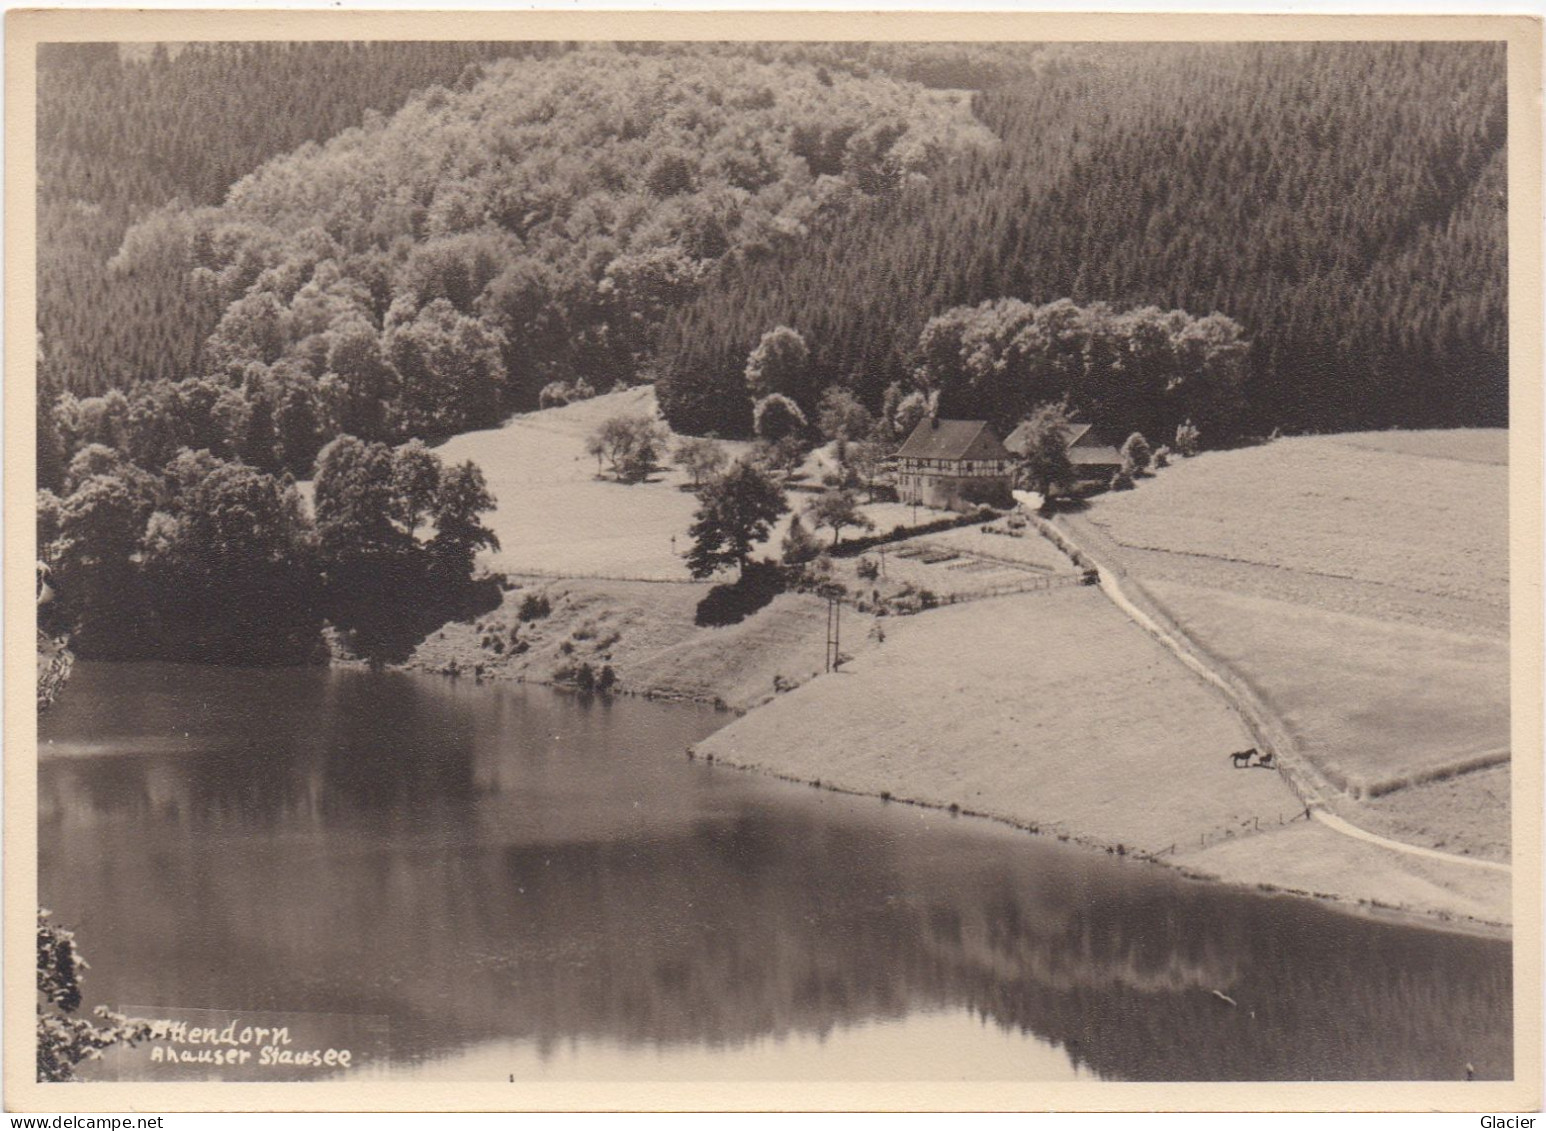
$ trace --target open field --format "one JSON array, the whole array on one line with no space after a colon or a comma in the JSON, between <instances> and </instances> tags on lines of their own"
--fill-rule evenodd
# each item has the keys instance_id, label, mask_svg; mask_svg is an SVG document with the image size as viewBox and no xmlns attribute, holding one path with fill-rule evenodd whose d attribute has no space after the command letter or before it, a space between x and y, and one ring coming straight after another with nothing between
<instances>
[{"instance_id":1,"label":"open field","mask_svg":"<svg viewBox=\"0 0 1546 1131\"><path fill-rule=\"evenodd\" d=\"M585 439L605 420L616 415L657 415L653 387L642 386L561 407L517 416L500 428L457 435L436 450L443 460L458 463L471 458L482 470L500 505L486 521L500 538L502 549L479 559L493 569L511 573L686 580L687 530L697 505L693 494L680 488L688 481L679 469L667 466L645 483L626 485L597 477L597 462L584 452ZM745 450L746 444L725 442L731 454Z\"/></svg>"},{"instance_id":2,"label":"open field","mask_svg":"<svg viewBox=\"0 0 1546 1131\"><path fill-rule=\"evenodd\" d=\"M1501 765L1452 778L1413 786L1366 801L1360 808L1360 823L1370 831L1393 839L1429 845L1437 849L1495 860L1510 859L1512 828L1510 807L1511 767Z\"/></svg>"},{"instance_id":3,"label":"open field","mask_svg":"<svg viewBox=\"0 0 1546 1131\"><path fill-rule=\"evenodd\" d=\"M1505 607L1508 597L1507 471L1504 465L1373 449L1379 443L1427 444L1438 453L1448 432L1431 441L1415 441L1415 434L1374 433L1342 438L1292 438L1249 449L1208 453L1179 463L1142 482L1138 490L1101 496L1088 517L1123 546L1255 563L1314 575L1322 574ZM1481 445L1473 431L1458 433L1457 450L1468 453Z\"/></svg>"},{"instance_id":4,"label":"open field","mask_svg":"<svg viewBox=\"0 0 1546 1131\"><path fill-rule=\"evenodd\" d=\"M1299 751L1346 793L1334 805L1350 821L1394 838L1462 854L1507 857L1508 793L1497 770L1475 771L1476 766L1507 758L1510 740L1506 433L1463 429L1436 433L1375 433L1296 439L1181 461L1128 493L1099 497L1085 513L1061 519L1097 553L1112 559L1209 655L1246 682L1288 729ZM1420 783L1468 768L1474 773L1446 782Z\"/></svg>"},{"instance_id":5,"label":"open field","mask_svg":"<svg viewBox=\"0 0 1546 1131\"><path fill-rule=\"evenodd\" d=\"M650 390L637 389L514 420L502 430L454 438L441 454L476 460L509 503L493 519L506 549L488 564L525 577L498 609L469 624L450 624L421 645L411 663L433 670L482 668L484 677L549 680L580 663L614 668L621 691L710 699L749 713L701 745L719 760L801 780L986 814L1083 842L1161 855L1198 875L1505 922L1507 882L1464 865L1416 859L1304 822L1300 802L1280 774L1231 769L1226 755L1253 742L1228 704L1095 590L1079 586L993 597L995 589L1074 575L1071 562L1031 529L1014 539L969 526L888 545L880 583L856 577L857 558L834 559L834 574L856 593L930 590L951 607L886 619L844 610L845 670L822 676L826 607L818 597L785 593L737 625L704 628L693 621L710 585L687 581L681 559L695 501L674 468L632 488L597 478L583 440L607 415L654 412ZM1411 783L1507 746L1506 566L1495 440L1467 433L1452 459L1442 442L1406 435L1289 441L1189 460L1065 519L1272 706L1308 755L1349 791L1333 808L1375 834L1492 860L1508 858L1506 764L1446 780ZM882 531L913 522L912 507L885 503L866 507ZM548 595L553 611L522 623L518 609L528 592ZM1467 572L1481 545L1500 549L1497 560ZM1426 500L1421 519L1395 505L1414 496ZM784 522L762 552L776 554ZM790 491L796 509L814 494Z\"/></svg>"},{"instance_id":6,"label":"open field","mask_svg":"<svg viewBox=\"0 0 1546 1131\"><path fill-rule=\"evenodd\" d=\"M1500 429L1454 429L1435 431L1390 431L1346 434L1324 438L1331 442L1358 448L1403 453L1432 458L1506 466L1508 459L1508 433Z\"/></svg>"},{"instance_id":7,"label":"open field","mask_svg":"<svg viewBox=\"0 0 1546 1131\"><path fill-rule=\"evenodd\" d=\"M499 505L485 520L499 537L502 550L479 557L489 569L513 574L674 581L687 581L688 529L698 504L685 473L663 458L661 468L644 483L625 485L599 473L595 459L585 453L585 440L608 418L620 415L657 417L653 387L641 386L552 409L515 416L502 427L455 436L436 449L441 458L454 464L470 459L481 468ZM878 532L937 519L948 512L882 502L862 506ZM777 523L756 554L777 558L790 518L817 497L818 491L793 489L787 494L791 512ZM831 461L826 449L817 449L806 462L802 484L814 489ZM747 453L751 445L743 441L719 441L731 459ZM678 438L672 433L662 454L668 456ZM819 541L830 542L830 532L815 532Z\"/></svg>"},{"instance_id":8,"label":"open field","mask_svg":"<svg viewBox=\"0 0 1546 1131\"><path fill-rule=\"evenodd\" d=\"M1199 645L1246 680L1289 728L1299 746L1340 787L1359 796L1391 792L1390 786L1465 765L1479 756L1509 749L1509 654L1507 642L1328 612L1283 602L1166 582L1147 582L1145 587Z\"/></svg>"},{"instance_id":9,"label":"open field","mask_svg":"<svg viewBox=\"0 0 1546 1131\"><path fill-rule=\"evenodd\" d=\"M960 807L1080 839L1156 853L1268 827L1299 813L1298 801L1276 773L1231 769L1227 753L1251 745L1241 723L1224 702L1092 588L1075 587L987 600L886 621L886 639L843 669L778 698L706 740L699 749L717 759L847 789Z\"/></svg>"}]
</instances>

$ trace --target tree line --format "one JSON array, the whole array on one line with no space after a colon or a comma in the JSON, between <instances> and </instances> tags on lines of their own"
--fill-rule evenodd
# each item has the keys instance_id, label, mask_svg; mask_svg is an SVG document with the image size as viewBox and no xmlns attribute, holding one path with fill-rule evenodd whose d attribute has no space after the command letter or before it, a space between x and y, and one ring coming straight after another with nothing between
<instances>
[{"instance_id":1,"label":"tree line","mask_svg":"<svg viewBox=\"0 0 1546 1131\"><path fill-rule=\"evenodd\" d=\"M886 386L873 413L852 384L822 382L817 350L794 328L779 325L761 336L740 370L675 372L656 383L662 410L679 430L743 434L747 421L759 440L776 445L801 436L900 442L923 415L987 420L1002 439L1042 405L1052 404L1110 430L1168 434L1185 421L1196 422L1216 440L1236 434L1245 409L1243 392L1250 346L1237 322L1218 314L1197 318L1183 311L1145 307L1120 312L1104 302L1079 306L1066 299L1035 306L1013 298L948 309L927 321L910 353L914 363L906 379Z\"/></svg>"},{"instance_id":2,"label":"tree line","mask_svg":"<svg viewBox=\"0 0 1546 1131\"><path fill-rule=\"evenodd\" d=\"M296 663L324 655L323 621L333 624L357 653L375 657L428 618L444 617L468 596L475 553L499 545L480 517L495 504L476 465L446 466L421 443L394 448L345 435L332 440L318 455L312 506L289 474L278 475L204 449L180 448L158 472L147 471L114 447L92 441L73 454L58 490L38 493L38 553L51 568L56 597L51 615L72 637L72 646L83 658L160 658L220 663Z\"/></svg>"}]
</instances>

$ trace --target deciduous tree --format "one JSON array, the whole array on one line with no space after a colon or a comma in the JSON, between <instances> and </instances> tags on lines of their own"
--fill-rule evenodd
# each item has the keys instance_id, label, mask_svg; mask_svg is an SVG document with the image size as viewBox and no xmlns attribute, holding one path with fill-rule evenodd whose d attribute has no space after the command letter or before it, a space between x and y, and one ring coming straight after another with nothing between
<instances>
[{"instance_id":1,"label":"deciduous tree","mask_svg":"<svg viewBox=\"0 0 1546 1131\"><path fill-rule=\"evenodd\" d=\"M679 442L673 453L673 458L688 474L694 488L701 486L704 481L722 471L729 460L721 444L707 438L688 437Z\"/></svg>"},{"instance_id":2,"label":"deciduous tree","mask_svg":"<svg viewBox=\"0 0 1546 1131\"><path fill-rule=\"evenodd\" d=\"M803 407L814 403L810 351L805 339L799 332L786 326L778 326L764 334L747 359L745 374L747 389L755 402L774 394L781 394Z\"/></svg>"},{"instance_id":3,"label":"deciduous tree","mask_svg":"<svg viewBox=\"0 0 1546 1131\"><path fill-rule=\"evenodd\" d=\"M1075 477L1067 451L1068 438L1070 429L1066 410L1063 404L1048 404L1040 405L1026 419L1026 444L1020 459L1022 477L1030 488L1048 498L1072 489Z\"/></svg>"},{"instance_id":4,"label":"deciduous tree","mask_svg":"<svg viewBox=\"0 0 1546 1131\"><path fill-rule=\"evenodd\" d=\"M497 551L500 547L499 538L480 520L483 513L494 508L495 501L479 468L470 461L445 469L440 479L434 510L435 534L428 544L431 571L439 582L452 586L465 584L471 576L477 551L485 548Z\"/></svg>"},{"instance_id":5,"label":"deciduous tree","mask_svg":"<svg viewBox=\"0 0 1546 1131\"><path fill-rule=\"evenodd\" d=\"M804 413L793 399L778 393L772 393L757 401L754 412L754 429L758 438L773 444L800 437L807 427L807 420Z\"/></svg>"},{"instance_id":6,"label":"deciduous tree","mask_svg":"<svg viewBox=\"0 0 1546 1131\"><path fill-rule=\"evenodd\" d=\"M755 546L767 537L772 525L788 508L783 492L765 471L744 460L735 463L722 475L707 482L698 492L700 505L688 532L694 542L687 558L690 573L697 578L706 578L727 565L744 571Z\"/></svg>"},{"instance_id":7,"label":"deciduous tree","mask_svg":"<svg viewBox=\"0 0 1546 1131\"><path fill-rule=\"evenodd\" d=\"M617 481L625 483L640 483L655 469L666 434L660 423L647 417L620 415L607 419L586 441L586 451L597 459L599 468L605 459Z\"/></svg>"},{"instance_id":8,"label":"deciduous tree","mask_svg":"<svg viewBox=\"0 0 1546 1131\"><path fill-rule=\"evenodd\" d=\"M857 498L850 489L826 490L808 504L803 513L817 529L825 527L833 531L833 547L838 544L842 528L854 527L866 530L873 528L873 521L859 509Z\"/></svg>"}]
</instances>

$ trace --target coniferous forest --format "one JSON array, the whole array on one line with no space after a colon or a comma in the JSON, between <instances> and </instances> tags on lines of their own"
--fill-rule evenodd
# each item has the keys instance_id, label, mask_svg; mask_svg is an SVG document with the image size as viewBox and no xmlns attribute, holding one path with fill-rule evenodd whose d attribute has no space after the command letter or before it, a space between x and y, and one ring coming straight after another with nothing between
<instances>
[{"instance_id":1,"label":"coniferous forest","mask_svg":"<svg viewBox=\"0 0 1546 1131\"><path fill-rule=\"evenodd\" d=\"M1251 432L1507 424L1505 60L1501 43L1255 44L240 44L137 48L98 44L47 45L39 54L39 478L49 545L103 566L102 585L146 593L193 584L151 571L212 535L200 507L238 505L269 516L254 585L297 606L279 559L311 557L325 519L298 511L285 478L310 479L340 436L368 450L487 426L560 395L654 380L664 415L682 432L748 435L766 374L747 365L765 341L800 342L793 402L808 419L835 385L878 415L919 391L950 415L986 417L1006 429L1042 404L1059 401L1118 430L1164 435L1188 419L1214 444ZM405 487L391 540L406 546L435 499ZM478 487L447 481L450 528L483 506ZM204 627L180 625L180 638L220 654ZM275 640L274 654L297 651L311 622ZM192 489L216 460L221 491ZM129 616L120 638L148 639ZM430 568L427 544L408 572Z\"/></svg>"},{"instance_id":2,"label":"coniferous forest","mask_svg":"<svg viewBox=\"0 0 1546 1131\"><path fill-rule=\"evenodd\" d=\"M1244 385L1245 427L1317 432L1391 426L1503 425L1507 419L1504 55L1498 44L1102 45L1049 60L977 91L973 108L1001 142L952 165L944 177L879 201L802 249L767 261L734 264L718 284L669 320L660 353L661 372L686 403L699 383L733 385L741 360L769 326L786 324L804 333L823 379L850 382L873 404L890 382L909 381L926 321L949 308L1007 297L1043 304L1057 299L1224 314L1240 324L1252 345Z\"/></svg>"}]
</instances>

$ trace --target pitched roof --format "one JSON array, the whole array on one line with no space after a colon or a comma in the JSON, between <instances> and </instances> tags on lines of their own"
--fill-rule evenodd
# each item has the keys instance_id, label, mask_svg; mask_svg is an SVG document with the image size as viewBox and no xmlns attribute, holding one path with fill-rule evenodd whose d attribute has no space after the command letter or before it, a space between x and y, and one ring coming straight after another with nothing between
<instances>
[{"instance_id":1,"label":"pitched roof","mask_svg":"<svg viewBox=\"0 0 1546 1131\"><path fill-rule=\"evenodd\" d=\"M1004 446L1012 453L1018 455L1024 455L1029 445L1030 436L1029 421L1023 421L1009 433L1004 442Z\"/></svg>"},{"instance_id":2,"label":"pitched roof","mask_svg":"<svg viewBox=\"0 0 1546 1131\"><path fill-rule=\"evenodd\" d=\"M1068 448L1069 461L1076 467L1097 466L1113 466L1120 465L1125 461L1118 449L1109 445L1086 443L1078 443Z\"/></svg>"},{"instance_id":3,"label":"pitched roof","mask_svg":"<svg viewBox=\"0 0 1546 1131\"><path fill-rule=\"evenodd\" d=\"M955 460L1003 460L1012 458L984 421L954 420L924 418L896 453L897 457Z\"/></svg>"},{"instance_id":4,"label":"pitched roof","mask_svg":"<svg viewBox=\"0 0 1546 1131\"><path fill-rule=\"evenodd\" d=\"M1069 424L1064 446L1074 467L1118 465L1124 461L1117 448L1097 433L1092 433L1093 426L1087 423L1075 422ZM1023 422L1006 438L1005 447L1013 453L1024 455L1028 447L1029 435L1028 422Z\"/></svg>"},{"instance_id":5,"label":"pitched roof","mask_svg":"<svg viewBox=\"0 0 1546 1131\"><path fill-rule=\"evenodd\" d=\"M1118 445L1112 441L1111 437L1092 425L1079 423L1071 426L1067 449L1071 463L1076 467L1121 465L1125 462Z\"/></svg>"}]
</instances>

